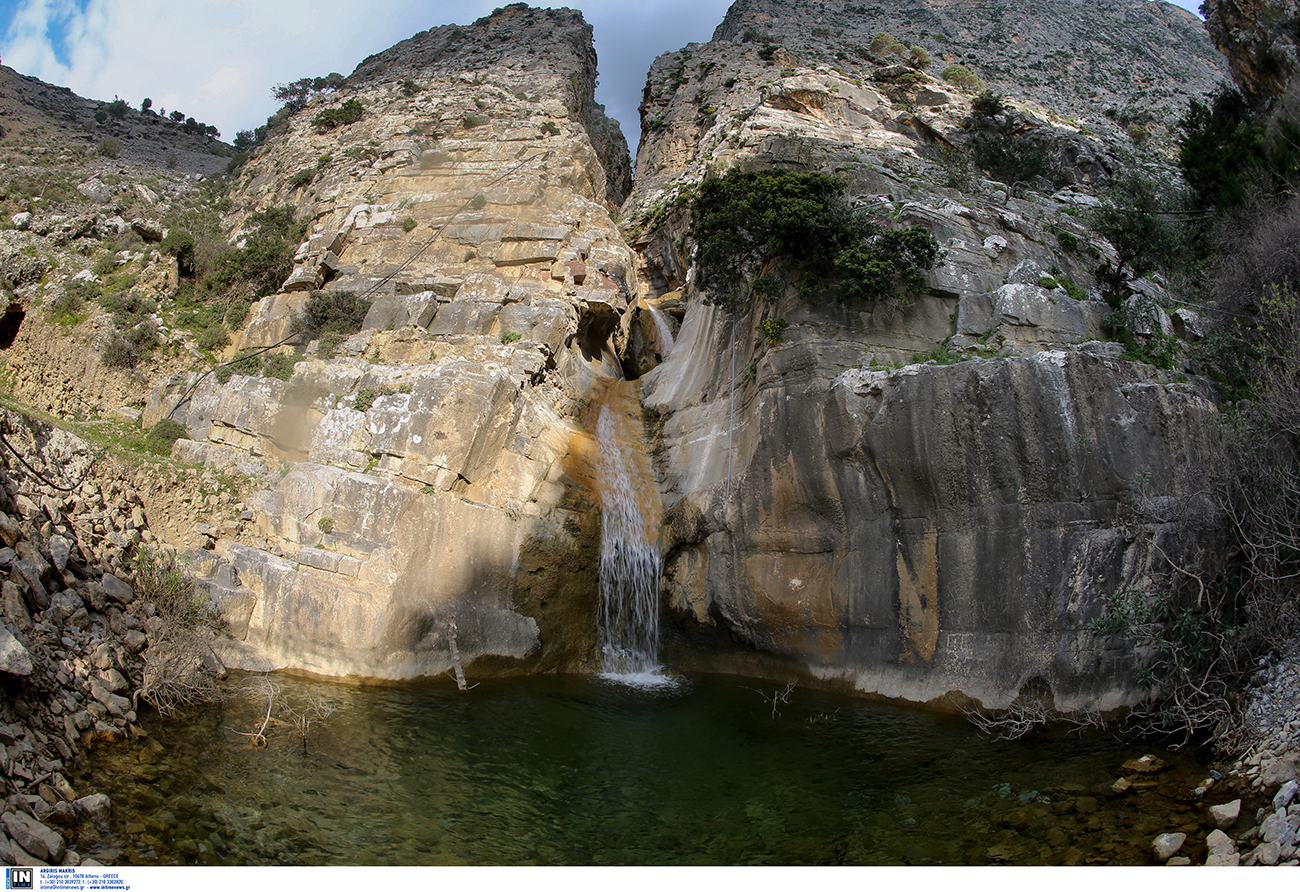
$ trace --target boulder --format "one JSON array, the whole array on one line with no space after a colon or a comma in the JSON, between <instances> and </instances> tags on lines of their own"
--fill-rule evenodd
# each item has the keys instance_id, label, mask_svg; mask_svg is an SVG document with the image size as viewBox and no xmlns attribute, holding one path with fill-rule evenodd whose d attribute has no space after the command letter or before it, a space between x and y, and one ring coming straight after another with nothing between
<instances>
[{"instance_id":1,"label":"boulder","mask_svg":"<svg viewBox=\"0 0 1300 892\"><path fill-rule=\"evenodd\" d=\"M1272 866L1277 864L1280 857L1280 845L1275 841L1262 843L1254 849L1253 855L1256 863L1267 866Z\"/></svg>"},{"instance_id":2,"label":"boulder","mask_svg":"<svg viewBox=\"0 0 1300 892\"><path fill-rule=\"evenodd\" d=\"M1226 851L1229 849L1235 850L1235 844L1231 837L1221 830L1217 829L1210 832L1206 840L1207 847L1211 852L1221 850Z\"/></svg>"},{"instance_id":3,"label":"boulder","mask_svg":"<svg viewBox=\"0 0 1300 892\"><path fill-rule=\"evenodd\" d=\"M1180 850L1186 839L1186 834L1181 832L1174 832L1170 833L1163 833L1156 837L1152 844L1155 858L1160 861L1166 861L1172 857Z\"/></svg>"},{"instance_id":4,"label":"boulder","mask_svg":"<svg viewBox=\"0 0 1300 892\"><path fill-rule=\"evenodd\" d=\"M58 833L23 812L7 812L0 817L10 838L29 854L50 864L58 864L62 859L66 850L66 843Z\"/></svg>"},{"instance_id":5,"label":"boulder","mask_svg":"<svg viewBox=\"0 0 1300 892\"><path fill-rule=\"evenodd\" d=\"M0 626L0 673L19 676L28 676L32 674L34 667L31 657L26 647L11 633L6 629Z\"/></svg>"},{"instance_id":6,"label":"boulder","mask_svg":"<svg viewBox=\"0 0 1300 892\"><path fill-rule=\"evenodd\" d=\"M1141 774L1154 774L1165 770L1170 767L1167 763L1157 757L1148 754L1136 759L1126 761L1122 767L1127 772Z\"/></svg>"},{"instance_id":7,"label":"boulder","mask_svg":"<svg viewBox=\"0 0 1300 892\"><path fill-rule=\"evenodd\" d=\"M100 204L104 204L112 200L113 194L111 189L97 178L93 178L76 186L78 192L93 202Z\"/></svg>"},{"instance_id":8,"label":"boulder","mask_svg":"<svg viewBox=\"0 0 1300 892\"><path fill-rule=\"evenodd\" d=\"M1284 784L1277 792L1272 801L1272 807L1276 810L1284 810L1288 808L1295 799L1300 786L1300 781L1293 779Z\"/></svg>"},{"instance_id":9,"label":"boulder","mask_svg":"<svg viewBox=\"0 0 1300 892\"><path fill-rule=\"evenodd\" d=\"M1268 759L1261 763L1259 781L1264 788L1279 787L1297 778L1296 756L1286 756Z\"/></svg>"},{"instance_id":10,"label":"boulder","mask_svg":"<svg viewBox=\"0 0 1300 892\"><path fill-rule=\"evenodd\" d=\"M51 561L56 569L61 572L65 571L72 553L73 542L58 534L49 538L49 548Z\"/></svg>"},{"instance_id":11,"label":"boulder","mask_svg":"<svg viewBox=\"0 0 1300 892\"><path fill-rule=\"evenodd\" d=\"M146 241L161 241L164 237L165 231L160 221L142 218L137 217L131 221L131 228Z\"/></svg>"},{"instance_id":12,"label":"boulder","mask_svg":"<svg viewBox=\"0 0 1300 892\"><path fill-rule=\"evenodd\" d=\"M1206 866L1239 866L1241 860L1239 852L1211 852L1207 858Z\"/></svg>"},{"instance_id":13,"label":"boulder","mask_svg":"<svg viewBox=\"0 0 1300 892\"><path fill-rule=\"evenodd\" d=\"M111 574L105 573L101 579L101 584L106 595L110 600L127 606L134 600L135 594L130 586L118 577Z\"/></svg>"},{"instance_id":14,"label":"boulder","mask_svg":"<svg viewBox=\"0 0 1300 892\"><path fill-rule=\"evenodd\" d=\"M1280 810L1268 815L1259 827L1259 836L1266 842L1276 842L1281 846L1285 846L1293 842L1295 838L1295 831L1288 822L1286 812Z\"/></svg>"},{"instance_id":15,"label":"boulder","mask_svg":"<svg viewBox=\"0 0 1300 892\"><path fill-rule=\"evenodd\" d=\"M1222 830L1226 830L1235 824L1240 814L1241 800L1237 799L1227 803L1209 807L1209 817L1216 827Z\"/></svg>"},{"instance_id":16,"label":"boulder","mask_svg":"<svg viewBox=\"0 0 1300 892\"><path fill-rule=\"evenodd\" d=\"M107 795L101 793L86 796L78 799L73 802L76 813L85 820L88 820L100 826L106 826L111 813L111 801Z\"/></svg>"}]
</instances>

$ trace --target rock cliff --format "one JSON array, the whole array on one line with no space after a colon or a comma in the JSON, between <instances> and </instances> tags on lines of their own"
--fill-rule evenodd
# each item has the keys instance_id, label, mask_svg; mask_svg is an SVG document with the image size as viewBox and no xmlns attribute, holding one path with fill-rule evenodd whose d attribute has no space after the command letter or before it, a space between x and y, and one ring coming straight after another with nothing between
<instances>
[{"instance_id":1,"label":"rock cliff","mask_svg":"<svg viewBox=\"0 0 1300 892\"><path fill-rule=\"evenodd\" d=\"M1099 188L1128 166L1172 176L1170 126L1188 96L1211 90L1226 73L1191 17L1163 3L876 4L739 0L711 40L656 59L646 83L635 184L622 136L594 102L592 32L577 12L510 5L470 25L433 28L366 60L348 77L286 115L238 171L222 221L238 245L256 211L289 206L308 229L283 287L257 302L220 359L263 351L281 358L212 371L179 333L165 361L97 384L93 401L71 393L96 354L69 344L58 326L22 324L10 349L16 389L59 411L101 411L151 377L143 426L169 418L185 426L173 458L248 479L249 497L219 506L239 516L166 521L236 640L221 653L230 666L393 678L439 675L452 667L452 643L475 673L586 670L596 667L596 540L600 524L592 429L603 387L622 374L638 379L666 505L663 598L675 662L720 667L756 657L878 695L941 704L952 691L996 708L1046 684L1062 708L1103 709L1135 701L1132 652L1090 630L1114 592L1165 585L1180 561L1214 535L1214 518L1196 499L1211 445L1216 396L1191 363L1165 371L1120 355L1095 275L1116 253L1085 224ZM850 203L883 225L922 225L944 248L920 298L900 309L814 302L790 289L735 319L706 302L693 280L688 200L698 182L733 168L822 172L843 181ZM1158 281L1138 281L1126 318L1175 341L1200 335L1196 313L1175 306ZM303 338L294 322L318 296L356 295L369 307L360 332L340 340ZM149 251L121 260L162 294L175 291L176 268ZM1033 170L1002 169L978 152L980 140L1030 147ZM975 113L977 87L955 64L1005 95L1001 110ZM43 294L42 270L24 272L27 307ZM66 360L40 359L43 332L65 347ZM886 30L906 49L909 65L874 37ZM72 330L91 345L95 314Z\"/></svg>"},{"instance_id":2,"label":"rock cliff","mask_svg":"<svg viewBox=\"0 0 1300 892\"><path fill-rule=\"evenodd\" d=\"M1092 109L1086 123L1063 117L1055 87L988 66L987 79L1013 96L1000 128L1025 134L1053 161L1029 188L990 179L973 150L981 124L969 90L943 81L937 65L904 68L857 45L889 26L908 36L899 17L925 16L935 53L953 53L995 24L977 4L927 4L876 16L848 3L789 3L736 2L712 41L656 59L646 88L637 185L624 211L643 261L640 280L649 302L685 318L671 352L642 378L643 399L655 426L667 503L665 588L673 615L688 637L716 632L867 692L940 705L958 691L989 706L1008 707L1023 690L1046 683L1060 707L1103 710L1135 701L1131 653L1089 631L1110 594L1164 585L1187 550L1213 536L1214 517L1186 510L1211 447L1216 397L1207 382L1118 358L1094 275L1111 248L1080 223L1096 189L1129 164L1164 165L1159 145L1136 147ZM684 199L696 182L736 166L826 173L847 183L850 202L886 224L923 225L946 249L923 298L899 310L812 302L790 291L736 319L703 303L691 276ZM1184 13L1156 3L1088 7L1093 34L1141 23L1174 45L1190 30ZM1032 55L1058 49L1044 37L1080 11L1078 3L1051 3L1006 19ZM1151 98L1112 54L1080 53L1090 60L1100 101L1128 106ZM1186 82L1208 90L1223 76L1200 35L1175 62ZM1155 309L1148 323L1170 333L1178 311L1155 283L1141 282ZM776 338L762 332L764 319L789 323Z\"/></svg>"},{"instance_id":3,"label":"rock cliff","mask_svg":"<svg viewBox=\"0 0 1300 892\"><path fill-rule=\"evenodd\" d=\"M1215 44L1231 62L1233 76L1242 87L1274 95L1284 93L1300 59L1300 5L1292 0L1207 0L1202 7L1207 29Z\"/></svg>"},{"instance_id":4,"label":"rock cliff","mask_svg":"<svg viewBox=\"0 0 1300 892\"><path fill-rule=\"evenodd\" d=\"M592 98L596 67L589 26L572 10L534 10L515 3L470 26L434 28L363 62L340 90L309 104L244 167L233 199L241 210L291 203L310 228L283 291L258 303L230 352L281 345L313 289L360 294L371 304L361 332L341 344L338 357L312 343L318 360L297 363L289 381L236 375L226 383L184 375L155 391L146 410L146 426L168 413L189 429L178 456L259 476L269 488L249 501L256 533L194 558L238 636L258 652L230 660L340 674L404 677L439 674L451 667L449 634L454 621L460 656L480 667L569 668L590 666L595 631L593 538L599 523L588 480L589 436L579 423L595 379L615 368L610 339L635 290L635 263L608 211L627 194L629 164L626 145ZM314 122L324 109L352 102L365 108L359 120L324 132Z\"/></svg>"}]
</instances>

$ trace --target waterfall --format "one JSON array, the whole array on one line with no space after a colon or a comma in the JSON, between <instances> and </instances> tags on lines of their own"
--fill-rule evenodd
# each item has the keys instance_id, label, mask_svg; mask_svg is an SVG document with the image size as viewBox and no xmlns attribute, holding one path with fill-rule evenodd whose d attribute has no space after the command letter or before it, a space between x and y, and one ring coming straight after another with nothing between
<instances>
[{"instance_id":1,"label":"waterfall","mask_svg":"<svg viewBox=\"0 0 1300 892\"><path fill-rule=\"evenodd\" d=\"M601 551L599 571L599 632L603 673L615 676L653 676L661 669L658 659L659 634L658 597L662 560L657 544L659 519L658 493L645 451L635 385L620 381L609 388L599 413L596 436L599 452L597 479L601 504Z\"/></svg>"},{"instance_id":2,"label":"waterfall","mask_svg":"<svg viewBox=\"0 0 1300 892\"><path fill-rule=\"evenodd\" d=\"M653 305L645 303L655 323L660 347L660 355L665 357L674 344L674 340L671 330L664 317Z\"/></svg>"}]
</instances>

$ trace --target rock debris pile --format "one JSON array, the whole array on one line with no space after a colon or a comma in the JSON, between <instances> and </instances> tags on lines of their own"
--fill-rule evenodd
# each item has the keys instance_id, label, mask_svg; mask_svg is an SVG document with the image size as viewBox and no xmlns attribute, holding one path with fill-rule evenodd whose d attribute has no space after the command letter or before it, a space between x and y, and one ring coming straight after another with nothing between
<instances>
[{"instance_id":1,"label":"rock debris pile","mask_svg":"<svg viewBox=\"0 0 1300 892\"><path fill-rule=\"evenodd\" d=\"M27 441L23 454L32 468L24 467L6 450L0 458L0 629L0 725L0 862L24 866L110 863L116 854L102 841L113 807L106 795L76 790L68 778L80 770L90 749L148 735L136 721L152 666L162 660L160 643L169 633L169 622L152 601L137 596L128 573L135 551L152 540L139 498L123 488L101 492L86 484L61 494L50 484L37 485L40 457L59 453L64 473L74 478L85 472L92 456L87 445L68 434L4 413L6 442ZM213 662L211 675L225 671Z\"/></svg>"}]
</instances>

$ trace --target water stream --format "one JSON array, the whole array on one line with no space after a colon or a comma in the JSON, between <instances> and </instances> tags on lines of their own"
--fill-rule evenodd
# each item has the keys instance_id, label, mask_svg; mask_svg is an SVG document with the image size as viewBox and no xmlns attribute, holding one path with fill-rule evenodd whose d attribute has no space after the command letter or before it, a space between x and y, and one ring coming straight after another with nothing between
<instances>
[{"instance_id":1,"label":"water stream","mask_svg":"<svg viewBox=\"0 0 1300 892\"><path fill-rule=\"evenodd\" d=\"M669 326L662 313L647 303L646 305L655 323L660 349L660 356L664 358L674 345L674 339Z\"/></svg>"},{"instance_id":2,"label":"water stream","mask_svg":"<svg viewBox=\"0 0 1300 892\"><path fill-rule=\"evenodd\" d=\"M601 553L599 571L600 596L598 618L603 673L645 681L660 676L658 597L662 560L658 545L659 510L656 484L647 460L641 425L639 400L633 383L621 381L605 390L595 432L599 451L597 482L601 507Z\"/></svg>"}]
</instances>

